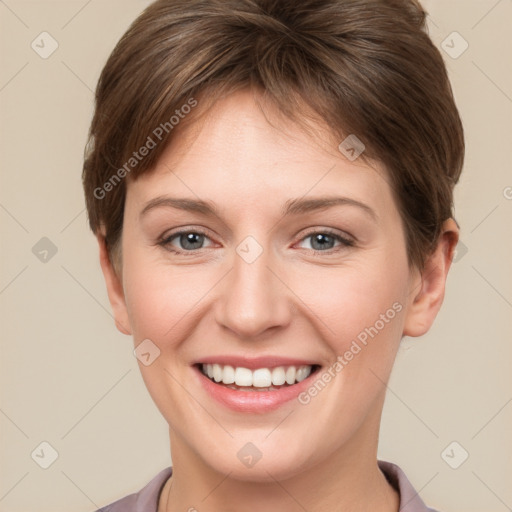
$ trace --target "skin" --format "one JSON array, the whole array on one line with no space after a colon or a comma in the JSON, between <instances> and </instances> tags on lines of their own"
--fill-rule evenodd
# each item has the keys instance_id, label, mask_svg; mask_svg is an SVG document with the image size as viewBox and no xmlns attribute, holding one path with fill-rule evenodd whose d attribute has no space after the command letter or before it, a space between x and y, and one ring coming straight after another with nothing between
<instances>
[{"instance_id":1,"label":"skin","mask_svg":"<svg viewBox=\"0 0 512 512\"><path fill-rule=\"evenodd\" d=\"M148 338L159 347L161 354L149 367L138 363L150 394L169 425L174 473L162 492L158 512L279 510L285 512L338 510L397 512L400 498L377 467L378 431L387 383L402 336L421 336L429 330L443 301L447 274L459 235L454 219L446 220L437 246L422 272L408 266L403 226L383 166L345 159L327 127L319 123L313 124L317 136L313 138L250 91L241 91L217 102L208 115L189 125L169 145L153 171L128 184L123 228L121 271L117 275L106 253L103 236L98 234L101 264L118 329L134 338L135 345ZM274 411L262 414L234 412L216 402L203 390L189 365L198 358L221 354L294 356L318 362L326 371L366 327L371 326L398 301L403 309L305 406L293 399ZM342 196L362 201L376 213L376 222L360 208L346 205L285 217L280 212L286 200L304 198ZM168 207L153 208L141 217L141 211L149 201L161 195L213 201L221 215L209 216ZM193 250L176 236L163 247L157 243L179 229L207 231L202 248ZM250 265L236 253L236 247L251 234L264 252ZM262 452L262 458L250 469L240 462L236 453L249 441ZM314 244L312 233L322 233L328 228L355 242L352 247L330 238L323 249ZM170 253L169 247L186 254Z\"/></svg>"}]
</instances>

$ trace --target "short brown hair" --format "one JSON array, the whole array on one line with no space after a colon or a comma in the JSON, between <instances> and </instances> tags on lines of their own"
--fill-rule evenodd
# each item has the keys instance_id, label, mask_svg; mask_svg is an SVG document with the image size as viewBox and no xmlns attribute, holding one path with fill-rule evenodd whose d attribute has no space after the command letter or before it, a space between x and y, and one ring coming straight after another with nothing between
<instances>
[{"instance_id":1,"label":"short brown hair","mask_svg":"<svg viewBox=\"0 0 512 512\"><path fill-rule=\"evenodd\" d=\"M464 156L463 128L455 103L442 56L427 34L425 12L416 0L159 0L150 5L134 22L112 52L100 76L83 171L83 181L90 226L96 234L102 225L111 256L121 237L127 178L134 179L152 169L176 130L171 129L177 124L181 126L195 115L181 115L195 98L208 98L207 104L240 88L256 87L287 116L298 121L306 110L315 112L340 138L354 133L365 145L364 157L381 161L386 167L404 226L409 264L423 269L426 258L436 245L443 221L453 216L453 188L461 173ZM142 159L133 160L133 152L150 145L149 138L155 143ZM161 136L156 144L155 130Z\"/></svg>"}]
</instances>

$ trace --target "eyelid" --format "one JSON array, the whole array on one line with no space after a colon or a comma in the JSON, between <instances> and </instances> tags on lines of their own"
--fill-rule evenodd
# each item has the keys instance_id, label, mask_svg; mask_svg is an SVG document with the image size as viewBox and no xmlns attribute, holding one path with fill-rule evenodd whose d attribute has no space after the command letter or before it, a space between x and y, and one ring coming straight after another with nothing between
<instances>
[{"instance_id":1,"label":"eyelid","mask_svg":"<svg viewBox=\"0 0 512 512\"><path fill-rule=\"evenodd\" d=\"M335 229L331 228L314 227L303 233L302 233L299 239L295 244L301 242L307 238L315 234L325 234L330 236L334 238L340 242L342 247L351 247L355 245L356 241L355 237L352 236L345 232L341 233ZM314 253L329 253L336 252L336 247L322 251L311 249Z\"/></svg>"},{"instance_id":2,"label":"eyelid","mask_svg":"<svg viewBox=\"0 0 512 512\"><path fill-rule=\"evenodd\" d=\"M316 233L327 234L345 239L345 240L355 242L356 238L346 232L332 228L315 226L307 229L305 233L302 233L300 240L306 237Z\"/></svg>"},{"instance_id":3,"label":"eyelid","mask_svg":"<svg viewBox=\"0 0 512 512\"><path fill-rule=\"evenodd\" d=\"M164 232L164 234L159 237L159 241L165 241L178 235L192 233L200 234L201 235L208 236L207 229L200 227L193 227L186 226L182 227L176 228Z\"/></svg>"},{"instance_id":4,"label":"eyelid","mask_svg":"<svg viewBox=\"0 0 512 512\"><path fill-rule=\"evenodd\" d=\"M210 247L205 247L197 249L191 250L186 250L176 249L170 245L171 240L184 234L192 233L196 234L201 235L213 242L208 234L207 230L203 228L191 227L184 227L176 228L176 230L167 231L161 236L160 236L155 245L159 245L167 250L176 254L183 255L192 255L197 254L198 251L202 251L203 249L207 249Z\"/></svg>"}]
</instances>

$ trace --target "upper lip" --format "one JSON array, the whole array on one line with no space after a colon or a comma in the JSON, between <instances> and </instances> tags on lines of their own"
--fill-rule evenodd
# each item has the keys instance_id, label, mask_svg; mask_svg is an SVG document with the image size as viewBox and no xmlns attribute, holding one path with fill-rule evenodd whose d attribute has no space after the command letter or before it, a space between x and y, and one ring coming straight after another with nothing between
<instances>
[{"instance_id":1,"label":"upper lip","mask_svg":"<svg viewBox=\"0 0 512 512\"><path fill-rule=\"evenodd\" d=\"M229 365L235 367L241 367L254 370L260 368L272 368L282 366L313 366L319 364L309 360L286 357L276 355L274 356L262 356L249 358L244 356L224 355L218 355L201 358L192 364L210 364Z\"/></svg>"}]
</instances>

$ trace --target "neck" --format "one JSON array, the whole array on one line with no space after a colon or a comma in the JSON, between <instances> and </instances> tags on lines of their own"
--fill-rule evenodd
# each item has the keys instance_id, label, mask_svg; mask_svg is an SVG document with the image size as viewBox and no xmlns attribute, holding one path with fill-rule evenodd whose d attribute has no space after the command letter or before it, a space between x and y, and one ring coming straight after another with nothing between
<instances>
[{"instance_id":1,"label":"neck","mask_svg":"<svg viewBox=\"0 0 512 512\"><path fill-rule=\"evenodd\" d=\"M282 512L321 512L347 510L354 512L369 510L376 512L397 512L399 507L399 495L387 481L377 464L377 445L380 414L375 418L369 418L352 439L315 466L279 481L270 475L266 482L243 481L231 478L208 465L171 429L170 434L173 465L173 474L163 490L158 512L175 512L185 510L193 512L214 512L221 510L228 512L251 512L255 510L278 510Z\"/></svg>"}]
</instances>

